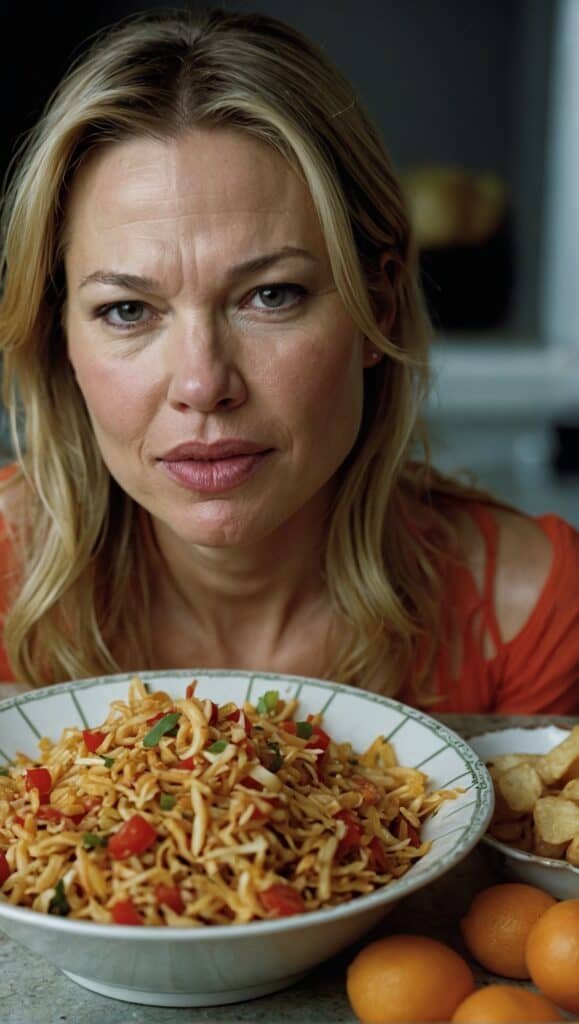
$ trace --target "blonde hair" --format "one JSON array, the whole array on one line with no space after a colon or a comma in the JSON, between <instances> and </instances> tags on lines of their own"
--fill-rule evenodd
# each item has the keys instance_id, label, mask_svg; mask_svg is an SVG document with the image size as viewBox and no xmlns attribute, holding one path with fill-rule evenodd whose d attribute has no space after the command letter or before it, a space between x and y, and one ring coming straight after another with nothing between
<instances>
[{"instance_id":1,"label":"blonde hair","mask_svg":"<svg viewBox=\"0 0 579 1024\"><path fill-rule=\"evenodd\" d=\"M355 627L356 642L327 667L327 676L363 686L379 670L381 692L392 694L411 681L424 700L441 626L439 597L443 567L452 546L452 528L443 504L463 490L410 457L420 436L420 411L427 387L427 321L416 280L416 260L402 196L379 137L345 81L316 48L292 29L269 17L213 11L198 17L180 11L140 15L106 32L67 74L24 146L5 203L3 234L3 294L0 310L0 341L4 354L4 400L9 409L19 468L16 478L27 488L29 515L21 540L22 576L5 621L5 643L16 677L38 684L135 667L153 665L150 644L150 586L145 515L111 479L98 450L81 395L68 362L60 319L64 295L63 253L67 190L80 163L95 149L133 137L175 138L195 125L236 127L277 148L308 183L324 232L338 291L358 327L386 356L366 375L363 423L355 448L342 469L327 540L326 573L328 590L336 612ZM393 298L396 310L388 339L378 327L377 312ZM123 667L114 655L114 637L123 637ZM427 511L428 530L416 529ZM388 281L379 265L386 253Z\"/></svg>"}]
</instances>

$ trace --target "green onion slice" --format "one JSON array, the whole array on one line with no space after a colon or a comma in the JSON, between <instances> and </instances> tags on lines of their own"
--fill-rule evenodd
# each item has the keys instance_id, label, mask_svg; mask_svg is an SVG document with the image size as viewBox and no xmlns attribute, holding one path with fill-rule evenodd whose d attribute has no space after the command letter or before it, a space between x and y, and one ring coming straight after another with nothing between
<instances>
[{"instance_id":1,"label":"green onion slice","mask_svg":"<svg viewBox=\"0 0 579 1024\"><path fill-rule=\"evenodd\" d=\"M162 793L160 797L160 808L167 811L171 810L175 806L176 798L172 794L166 793Z\"/></svg>"},{"instance_id":2,"label":"green onion slice","mask_svg":"<svg viewBox=\"0 0 579 1024\"><path fill-rule=\"evenodd\" d=\"M296 735L303 739L308 739L312 737L313 731L313 727L311 723L306 721L301 721L296 723Z\"/></svg>"},{"instance_id":3,"label":"green onion slice","mask_svg":"<svg viewBox=\"0 0 579 1024\"><path fill-rule=\"evenodd\" d=\"M7 767L1 767L0 770L0 776L4 776L5 777L9 776L9 768Z\"/></svg>"},{"instance_id":4,"label":"green onion slice","mask_svg":"<svg viewBox=\"0 0 579 1024\"><path fill-rule=\"evenodd\" d=\"M275 742L269 742L267 745L269 753L268 762L266 766L271 772L276 773L280 770L283 765L283 757L280 750L279 744Z\"/></svg>"},{"instance_id":5,"label":"green onion slice","mask_svg":"<svg viewBox=\"0 0 579 1024\"><path fill-rule=\"evenodd\" d=\"M220 740L215 742L208 748L208 752L216 754L222 753L226 749L227 745L227 741L223 740Z\"/></svg>"},{"instance_id":6,"label":"green onion slice","mask_svg":"<svg viewBox=\"0 0 579 1024\"><path fill-rule=\"evenodd\" d=\"M149 748L157 746L162 736L170 732L176 727L180 717L180 712L174 712L163 716L150 730L143 739L143 746Z\"/></svg>"},{"instance_id":7,"label":"green onion slice","mask_svg":"<svg viewBox=\"0 0 579 1024\"><path fill-rule=\"evenodd\" d=\"M70 907L64 891L64 882L61 878L57 883L54 890L54 894L49 903L48 912L55 915L62 916L67 916L70 912Z\"/></svg>"},{"instance_id":8,"label":"green onion slice","mask_svg":"<svg viewBox=\"0 0 579 1024\"><path fill-rule=\"evenodd\" d=\"M104 763L105 767L110 768L114 765L115 761L115 758L103 755L101 755Z\"/></svg>"},{"instance_id":9,"label":"green onion slice","mask_svg":"<svg viewBox=\"0 0 579 1024\"><path fill-rule=\"evenodd\" d=\"M106 847L109 839L105 836L102 836L95 833L86 832L82 834L82 840L85 848L89 849L101 847Z\"/></svg>"},{"instance_id":10,"label":"green onion slice","mask_svg":"<svg viewBox=\"0 0 579 1024\"><path fill-rule=\"evenodd\" d=\"M271 690L264 693L259 699L257 705L257 710L259 713L266 714L272 711L275 711L279 698L279 691L275 690Z\"/></svg>"}]
</instances>

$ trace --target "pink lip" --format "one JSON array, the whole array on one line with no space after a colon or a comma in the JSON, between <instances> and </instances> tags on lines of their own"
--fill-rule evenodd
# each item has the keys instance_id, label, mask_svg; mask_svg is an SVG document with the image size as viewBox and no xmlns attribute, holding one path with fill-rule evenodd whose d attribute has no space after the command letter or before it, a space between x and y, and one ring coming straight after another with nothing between
<instances>
[{"instance_id":1,"label":"pink lip","mask_svg":"<svg viewBox=\"0 0 579 1024\"><path fill-rule=\"evenodd\" d=\"M249 455L268 450L265 446L254 442L234 438L220 441L209 444L197 442L186 442L175 447L161 456L163 462L176 462L189 459L202 461L224 459L242 455Z\"/></svg>"},{"instance_id":2,"label":"pink lip","mask_svg":"<svg viewBox=\"0 0 579 1024\"><path fill-rule=\"evenodd\" d=\"M272 450L248 441L233 439L209 444L189 442L177 446L161 457L160 462L170 477L176 482L187 489L206 494L216 494L232 489L247 481L259 468Z\"/></svg>"}]
</instances>

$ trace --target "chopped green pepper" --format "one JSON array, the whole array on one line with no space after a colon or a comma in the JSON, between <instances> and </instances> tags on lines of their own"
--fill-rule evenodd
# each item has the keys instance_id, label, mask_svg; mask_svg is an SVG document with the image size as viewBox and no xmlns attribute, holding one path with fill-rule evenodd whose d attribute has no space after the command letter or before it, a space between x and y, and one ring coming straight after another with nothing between
<instances>
[{"instance_id":1,"label":"chopped green pepper","mask_svg":"<svg viewBox=\"0 0 579 1024\"><path fill-rule=\"evenodd\" d=\"M211 753L218 754L224 751L227 746L227 742L223 740L220 740L213 743L207 750Z\"/></svg>"},{"instance_id":2,"label":"chopped green pepper","mask_svg":"<svg viewBox=\"0 0 579 1024\"><path fill-rule=\"evenodd\" d=\"M0 776L5 776L5 777L9 776L9 768L7 767L1 767L0 770Z\"/></svg>"},{"instance_id":3,"label":"chopped green pepper","mask_svg":"<svg viewBox=\"0 0 579 1024\"><path fill-rule=\"evenodd\" d=\"M264 693L259 699L257 705L257 711L262 714L266 714L272 711L275 711L279 698L279 691L275 690L271 690Z\"/></svg>"},{"instance_id":4,"label":"chopped green pepper","mask_svg":"<svg viewBox=\"0 0 579 1024\"><path fill-rule=\"evenodd\" d=\"M142 741L144 747L151 748L157 746L163 735L170 733L176 727L180 717L180 712L174 712L165 715L155 723L155 724L145 736Z\"/></svg>"},{"instance_id":5,"label":"chopped green pepper","mask_svg":"<svg viewBox=\"0 0 579 1024\"><path fill-rule=\"evenodd\" d=\"M60 916L67 916L70 912L70 907L64 891L64 882L61 878L57 883L54 890L54 894L50 901L48 909L48 913Z\"/></svg>"},{"instance_id":6,"label":"chopped green pepper","mask_svg":"<svg viewBox=\"0 0 579 1024\"><path fill-rule=\"evenodd\" d=\"M311 723L306 721L301 721L296 723L296 735L303 739L310 739L313 733L313 727Z\"/></svg>"},{"instance_id":7,"label":"chopped green pepper","mask_svg":"<svg viewBox=\"0 0 579 1024\"><path fill-rule=\"evenodd\" d=\"M160 797L160 808L163 810L170 810L174 807L176 802L176 798L172 794L166 793L162 793Z\"/></svg>"},{"instance_id":8,"label":"chopped green pepper","mask_svg":"<svg viewBox=\"0 0 579 1024\"><path fill-rule=\"evenodd\" d=\"M115 761L115 758L103 755L101 755L104 763L105 767L110 768L114 765Z\"/></svg>"},{"instance_id":9,"label":"chopped green pepper","mask_svg":"<svg viewBox=\"0 0 579 1024\"><path fill-rule=\"evenodd\" d=\"M267 746L270 753L267 761L266 766L271 772L276 773L280 770L283 765L283 757L280 750L279 744L276 742L269 742Z\"/></svg>"},{"instance_id":10,"label":"chopped green pepper","mask_svg":"<svg viewBox=\"0 0 579 1024\"><path fill-rule=\"evenodd\" d=\"M85 832L82 836L82 840L85 847L88 849L100 847L106 847L108 842L108 838L94 833Z\"/></svg>"}]
</instances>

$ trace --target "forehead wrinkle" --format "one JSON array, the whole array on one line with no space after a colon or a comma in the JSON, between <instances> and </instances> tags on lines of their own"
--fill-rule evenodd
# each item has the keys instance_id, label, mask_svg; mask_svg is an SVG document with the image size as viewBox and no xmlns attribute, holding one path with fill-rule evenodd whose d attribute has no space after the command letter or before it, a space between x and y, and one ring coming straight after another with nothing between
<instances>
[{"instance_id":1,"label":"forehead wrinkle","mask_svg":"<svg viewBox=\"0 0 579 1024\"><path fill-rule=\"evenodd\" d=\"M310 193L291 167L265 147L240 148L223 132L204 151L203 147L175 149L176 144L158 144L155 149L160 159L147 159L150 144L142 140L119 145L131 148L104 154L101 162L84 169L86 176L80 182L73 209L77 241L92 265L86 265L85 274L98 267L166 279L174 293L178 277L183 287L199 289L200 278L218 280L224 267L242 263L257 252L287 246L307 249L327 262L325 242ZM99 235L103 242L102 248L111 250L99 253Z\"/></svg>"}]
</instances>

